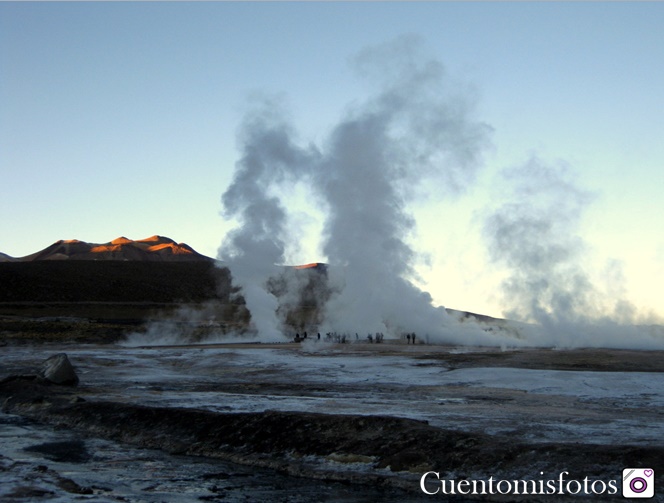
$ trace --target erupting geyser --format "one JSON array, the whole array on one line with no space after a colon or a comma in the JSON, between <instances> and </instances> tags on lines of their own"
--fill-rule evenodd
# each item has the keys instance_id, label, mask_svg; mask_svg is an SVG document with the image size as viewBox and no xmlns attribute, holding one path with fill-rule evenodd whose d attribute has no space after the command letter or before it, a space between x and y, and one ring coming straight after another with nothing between
<instances>
[{"instance_id":1,"label":"erupting geyser","mask_svg":"<svg viewBox=\"0 0 664 503\"><path fill-rule=\"evenodd\" d=\"M301 147L294 141L294 130L282 117L274 103L267 100L247 116L241 131L242 157L237 164L233 181L223 196L224 216L238 219L240 224L224 241L219 254L229 265L235 282L241 286L255 328L261 336L271 338L280 332L282 320L275 315L277 300L266 288L267 281L274 274L273 265L283 263L285 246L288 239L287 208L280 194L292 182L306 183L327 209L321 248L329 264L329 279L334 293L324 307L323 329L397 333L403 330L418 330L433 337L444 337L448 321L444 309L434 307L428 294L417 289L410 281L414 252L405 240L416 224L407 209L413 186L427 180L437 182L437 195L451 195L459 192L474 179L482 149L487 144L490 127L471 118L472 103L463 93L451 87L443 66L437 61L424 58L416 39L405 37L385 45L364 50L353 61L359 73L377 85L377 93L363 103L353 107L331 131L328 139L322 145Z\"/></svg>"},{"instance_id":2,"label":"erupting geyser","mask_svg":"<svg viewBox=\"0 0 664 503\"><path fill-rule=\"evenodd\" d=\"M502 323L489 327L451 317L444 308L433 306L431 296L413 284L415 252L407 241L417 224L408 209L414 193L440 197L455 197L474 182L492 128L474 118L470 93L453 85L441 62L425 57L417 38L404 36L396 41L360 52L353 61L356 71L375 86L376 92L362 102L354 103L320 144L299 145L294 128L286 119L275 100L263 99L247 115L238 135L242 153L231 184L222 197L224 217L238 220L239 226L228 234L219 251L219 257L226 262L247 303L254 331L262 340L284 340L284 310L278 310L281 298L299 299L302 285L292 278L282 281L279 301L269 287L285 260L286 244L298 240L289 223L288 195L297 184L304 184L326 213L319 247L326 258L328 289L316 302L318 330L365 334L379 332L394 337L404 332L417 332L422 340L441 343L510 346L547 346L664 347L664 337L659 327L642 329L596 316L596 291L577 263L583 242L573 233L589 195L574 186L566 174L534 160L512 173L513 199L487 217L485 233L493 260L514 272L503 286L510 299L520 304L509 312L519 320L535 325ZM625 314L625 302L617 303Z\"/></svg>"}]
</instances>

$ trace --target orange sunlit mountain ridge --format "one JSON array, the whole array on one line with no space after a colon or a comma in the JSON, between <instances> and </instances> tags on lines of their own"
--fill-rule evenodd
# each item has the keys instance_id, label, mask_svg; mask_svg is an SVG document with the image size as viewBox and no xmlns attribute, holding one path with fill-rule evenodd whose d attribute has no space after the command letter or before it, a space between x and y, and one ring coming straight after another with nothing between
<instances>
[{"instance_id":1,"label":"orange sunlit mountain ridge","mask_svg":"<svg viewBox=\"0 0 664 503\"><path fill-rule=\"evenodd\" d=\"M156 235L140 240L134 240L121 236L107 243L91 243L75 239L59 240L41 251L22 257L13 257L0 252L0 262L25 262L78 260L171 262L180 261L216 261L214 259L199 253L186 243L179 243L168 237ZM316 262L302 265L289 266L296 270L307 269L322 271L326 271L326 264Z\"/></svg>"},{"instance_id":2,"label":"orange sunlit mountain ridge","mask_svg":"<svg viewBox=\"0 0 664 503\"><path fill-rule=\"evenodd\" d=\"M94 260L147 261L169 261L214 260L201 254L185 243L178 243L167 237L155 235L141 240L132 240L122 236L107 243L90 243L74 239L70 240L60 240L40 251L24 257L18 258L11 257L5 254L0 254L0 261L25 262L61 260Z\"/></svg>"}]
</instances>

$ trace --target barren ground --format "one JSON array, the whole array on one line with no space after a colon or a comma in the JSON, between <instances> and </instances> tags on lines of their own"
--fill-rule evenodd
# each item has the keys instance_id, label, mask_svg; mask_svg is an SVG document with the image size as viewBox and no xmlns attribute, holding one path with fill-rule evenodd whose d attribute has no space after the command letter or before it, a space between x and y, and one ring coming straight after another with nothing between
<instances>
[{"instance_id":1,"label":"barren ground","mask_svg":"<svg viewBox=\"0 0 664 503\"><path fill-rule=\"evenodd\" d=\"M664 352L587 349L565 351L544 349L517 350L411 345L396 343L335 345L312 341L305 344L228 344L154 347L98 345L11 345L4 347L0 376L25 373L55 352L66 352L79 373L81 384L61 397L35 402L34 390L17 400L22 391L4 389L6 411L93 437L138 446L268 468L292 476L357 483L344 501L369 501L378 497L366 488L397 487L408 491L408 498L420 499L419 478L428 468L441 472L441 478L555 478L561 470L570 472L569 478L620 479L622 467L629 465L661 469L664 449ZM242 493L229 491L196 495L192 500L209 496L230 498ZM381 493L380 498L404 501L404 496ZM563 501L563 497L542 496L542 501ZM315 492L298 501L318 501ZM150 491L137 493L151 502ZM36 390L39 397L52 391Z\"/></svg>"}]
</instances>

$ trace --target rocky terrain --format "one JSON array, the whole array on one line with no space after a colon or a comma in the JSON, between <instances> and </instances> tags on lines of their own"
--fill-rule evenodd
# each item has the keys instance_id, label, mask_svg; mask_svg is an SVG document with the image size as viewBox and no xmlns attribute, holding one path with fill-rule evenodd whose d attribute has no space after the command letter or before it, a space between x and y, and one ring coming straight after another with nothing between
<instances>
[{"instance_id":1,"label":"rocky terrain","mask_svg":"<svg viewBox=\"0 0 664 503\"><path fill-rule=\"evenodd\" d=\"M598 497L601 501L622 501L620 476L624 467L650 468L659 473L664 455L664 352L596 349L508 349L437 346L389 338L379 345L357 338L344 345L310 338L299 343L250 344L241 335L250 317L226 267L170 239L157 236L137 242L121 238L101 245L65 240L21 260L5 256L0 261L0 400L1 404L0 499L19 501L69 501L73 498L92 498L96 501L384 501L405 502L426 499L419 484L423 473L434 472L448 480L555 480L563 471L567 480L614 481L618 491ZM302 288L299 300L279 306L293 332L316 324L317 296L325 282L327 267L321 263L284 269L268 286L278 298L294 274ZM592 499L593 495L493 495L440 496L441 501L573 501ZM503 321L467 312L447 310L456 318L498 327ZM661 477L655 479L657 501L664 492ZM427 479L426 488L434 492L438 487L434 477Z\"/></svg>"},{"instance_id":2,"label":"rocky terrain","mask_svg":"<svg viewBox=\"0 0 664 503\"><path fill-rule=\"evenodd\" d=\"M658 467L664 456L661 416L664 409L662 354L609 350L581 350L558 352L548 350L506 351L378 344L332 345L312 342L308 344L265 345L231 344L169 348L111 347L70 348L69 356L81 380L77 386L55 385L40 372L33 372L45 350L14 349L7 353L0 370L13 376L0 384L3 412L78 433L74 439L99 438L144 449L158 449L173 455L200 456L303 478L358 484L357 501L368 501L362 487L382 488L386 491L406 491L398 501L422 498L418 479L429 470L451 479L537 479L542 472L547 479L567 470L569 479L618 480L623 467ZM495 495L491 501L576 501L580 496L502 497ZM457 501L476 501L469 496ZM605 493L601 501L613 500Z\"/></svg>"}]
</instances>

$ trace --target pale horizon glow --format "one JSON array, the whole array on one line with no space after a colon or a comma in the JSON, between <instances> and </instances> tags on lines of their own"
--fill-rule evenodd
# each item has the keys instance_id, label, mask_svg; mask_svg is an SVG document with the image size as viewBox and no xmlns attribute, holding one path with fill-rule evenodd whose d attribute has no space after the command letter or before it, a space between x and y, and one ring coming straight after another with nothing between
<instances>
[{"instance_id":1,"label":"pale horizon glow","mask_svg":"<svg viewBox=\"0 0 664 503\"><path fill-rule=\"evenodd\" d=\"M477 179L462 194L437 198L437 187L425 187L408 208L418 224L409 241L418 253L416 282L442 306L502 317L501 284L508 272L491 260L482 229L488 212L506 202L508 190L500 173L536 157L548 165L568 164L579 187L593 196L581 215L577 233L585 245L578 263L596 287L612 298L630 301L642 322L661 322L664 316L660 292L664 277L664 197L664 95L661 50L664 45L664 3L455 3L251 3L0 3L0 252L16 257L27 256L63 238L104 244L121 236L136 240L159 234L186 243L202 254L215 257L224 237L235 225L222 219L220 196L230 184L239 154L236 133L253 95L275 95L296 131L300 145L320 144L346 111L372 91L352 73L348 60L362 49L409 33L421 38L429 54L441 62L459 90L475 99L474 117L493 128ZM319 248L325 212L303 185L286 194L295 239L289 244L287 260L292 265L327 261Z\"/></svg>"}]
</instances>

